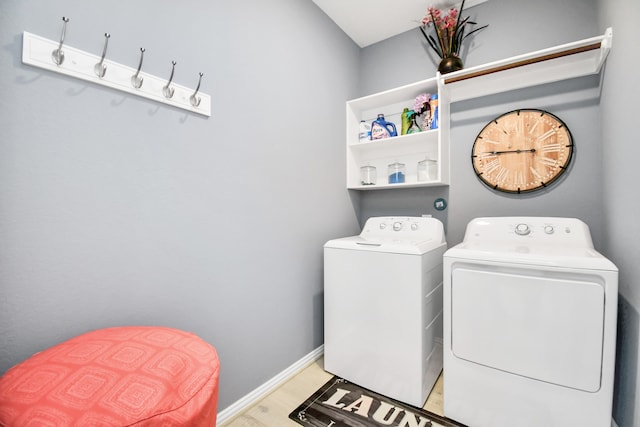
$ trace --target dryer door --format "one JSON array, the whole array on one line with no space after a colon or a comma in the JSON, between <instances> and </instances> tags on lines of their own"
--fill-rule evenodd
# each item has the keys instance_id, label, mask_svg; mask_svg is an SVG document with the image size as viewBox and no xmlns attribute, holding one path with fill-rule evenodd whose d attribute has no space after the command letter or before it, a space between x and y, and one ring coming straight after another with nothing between
<instances>
[{"instance_id":1,"label":"dryer door","mask_svg":"<svg viewBox=\"0 0 640 427\"><path fill-rule=\"evenodd\" d=\"M454 268L451 280L451 344L453 354L458 358L529 378L589 392L597 392L600 387L604 314L604 288L596 276L503 268L499 271L476 270L472 268Z\"/></svg>"}]
</instances>

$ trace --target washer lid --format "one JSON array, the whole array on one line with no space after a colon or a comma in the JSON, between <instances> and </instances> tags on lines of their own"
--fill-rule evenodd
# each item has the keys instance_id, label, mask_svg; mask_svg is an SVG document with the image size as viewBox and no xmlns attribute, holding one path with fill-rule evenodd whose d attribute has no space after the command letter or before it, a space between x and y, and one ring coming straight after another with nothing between
<instances>
[{"instance_id":1,"label":"washer lid","mask_svg":"<svg viewBox=\"0 0 640 427\"><path fill-rule=\"evenodd\" d=\"M360 235L332 240L326 243L324 247L379 252L420 255L446 245L443 224L438 220L431 217L373 217L368 219Z\"/></svg>"},{"instance_id":2,"label":"washer lid","mask_svg":"<svg viewBox=\"0 0 640 427\"><path fill-rule=\"evenodd\" d=\"M387 239L379 238L373 239L369 239L358 236L354 236L331 240L324 245L325 248L330 248L390 253L402 254L421 255L433 250L447 244L431 239L416 241L409 240Z\"/></svg>"}]
</instances>

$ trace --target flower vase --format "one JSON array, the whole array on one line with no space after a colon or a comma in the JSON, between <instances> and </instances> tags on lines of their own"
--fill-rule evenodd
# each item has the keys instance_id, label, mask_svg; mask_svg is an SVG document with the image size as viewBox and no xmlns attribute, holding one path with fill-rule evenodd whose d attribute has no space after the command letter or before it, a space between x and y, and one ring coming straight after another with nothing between
<instances>
[{"instance_id":1,"label":"flower vase","mask_svg":"<svg viewBox=\"0 0 640 427\"><path fill-rule=\"evenodd\" d=\"M438 67L438 71L442 74L446 74L452 72L460 70L463 68L463 62L459 57L455 56L449 56L442 59Z\"/></svg>"}]
</instances>

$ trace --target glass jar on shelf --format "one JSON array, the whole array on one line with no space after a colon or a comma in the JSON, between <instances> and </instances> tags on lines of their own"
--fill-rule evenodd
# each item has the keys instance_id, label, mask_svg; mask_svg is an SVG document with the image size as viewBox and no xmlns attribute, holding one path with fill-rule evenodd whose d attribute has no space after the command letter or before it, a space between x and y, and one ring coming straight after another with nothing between
<instances>
[{"instance_id":1,"label":"glass jar on shelf","mask_svg":"<svg viewBox=\"0 0 640 427\"><path fill-rule=\"evenodd\" d=\"M417 179L422 182L429 181L434 181L437 179L438 169L438 165L437 161L427 157L423 160L418 162L417 171Z\"/></svg>"},{"instance_id":2,"label":"glass jar on shelf","mask_svg":"<svg viewBox=\"0 0 640 427\"><path fill-rule=\"evenodd\" d=\"M361 185L375 185L377 180L377 171L375 166L367 165L360 168L360 179Z\"/></svg>"},{"instance_id":3,"label":"glass jar on shelf","mask_svg":"<svg viewBox=\"0 0 640 427\"><path fill-rule=\"evenodd\" d=\"M397 161L388 165L388 184L394 184L403 183L405 182L406 170L405 164Z\"/></svg>"}]
</instances>

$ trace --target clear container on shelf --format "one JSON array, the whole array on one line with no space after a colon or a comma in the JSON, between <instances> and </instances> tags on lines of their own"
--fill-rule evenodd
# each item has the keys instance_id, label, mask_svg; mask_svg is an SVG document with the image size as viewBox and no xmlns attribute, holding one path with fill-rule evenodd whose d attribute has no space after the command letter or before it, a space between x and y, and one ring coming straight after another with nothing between
<instances>
[{"instance_id":1,"label":"clear container on shelf","mask_svg":"<svg viewBox=\"0 0 640 427\"><path fill-rule=\"evenodd\" d=\"M377 172L376 167L368 165L360 168L360 181L362 185L375 185L377 180Z\"/></svg>"},{"instance_id":2,"label":"clear container on shelf","mask_svg":"<svg viewBox=\"0 0 640 427\"><path fill-rule=\"evenodd\" d=\"M390 184L405 183L406 169L405 164L397 161L393 163L388 165L388 183Z\"/></svg>"},{"instance_id":3,"label":"clear container on shelf","mask_svg":"<svg viewBox=\"0 0 640 427\"><path fill-rule=\"evenodd\" d=\"M418 163L417 170L417 181L433 181L437 180L438 170L438 164L436 160L430 159L428 157Z\"/></svg>"}]
</instances>

